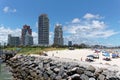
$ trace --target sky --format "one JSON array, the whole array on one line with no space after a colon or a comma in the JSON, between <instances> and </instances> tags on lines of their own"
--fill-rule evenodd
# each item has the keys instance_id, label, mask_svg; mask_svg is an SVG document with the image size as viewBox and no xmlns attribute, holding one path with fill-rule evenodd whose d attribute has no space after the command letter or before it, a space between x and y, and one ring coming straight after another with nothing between
<instances>
[{"instance_id":1,"label":"sky","mask_svg":"<svg viewBox=\"0 0 120 80\"><path fill-rule=\"evenodd\" d=\"M34 43L37 44L38 28L38 16L44 13L48 15L50 22L50 31L49 36L50 44L54 43L53 42L54 34L54 28L57 23L62 24L64 41L64 44L67 44L70 39L73 43L74 44L79 44L83 43L92 45L96 44L110 46L120 46L120 9L119 11L120 5L120 0L0 0L0 42L3 43L7 42L7 38L8 34L12 34L14 36L21 36L21 30L24 24L30 25L33 32L32 34L34 38Z\"/></svg>"}]
</instances>

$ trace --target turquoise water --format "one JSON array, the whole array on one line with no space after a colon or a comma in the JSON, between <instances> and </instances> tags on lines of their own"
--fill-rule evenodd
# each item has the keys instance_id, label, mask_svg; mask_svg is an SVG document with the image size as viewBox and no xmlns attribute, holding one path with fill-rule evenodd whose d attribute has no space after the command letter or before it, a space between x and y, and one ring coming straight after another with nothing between
<instances>
[{"instance_id":1,"label":"turquoise water","mask_svg":"<svg viewBox=\"0 0 120 80\"><path fill-rule=\"evenodd\" d=\"M9 71L9 69L5 64L5 63L1 64L0 65L0 80L12 80L12 75Z\"/></svg>"}]
</instances>

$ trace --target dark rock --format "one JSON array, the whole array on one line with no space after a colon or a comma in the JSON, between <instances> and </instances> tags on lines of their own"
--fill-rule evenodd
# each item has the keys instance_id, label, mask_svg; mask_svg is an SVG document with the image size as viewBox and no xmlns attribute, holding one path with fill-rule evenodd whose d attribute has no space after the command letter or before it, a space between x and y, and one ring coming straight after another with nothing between
<instances>
[{"instance_id":1,"label":"dark rock","mask_svg":"<svg viewBox=\"0 0 120 80\"><path fill-rule=\"evenodd\" d=\"M53 73L53 71L52 70L48 70L47 73L50 78L50 75L54 74Z\"/></svg>"},{"instance_id":2,"label":"dark rock","mask_svg":"<svg viewBox=\"0 0 120 80\"><path fill-rule=\"evenodd\" d=\"M60 63L59 63L55 66L59 68L64 64Z\"/></svg>"},{"instance_id":3,"label":"dark rock","mask_svg":"<svg viewBox=\"0 0 120 80\"><path fill-rule=\"evenodd\" d=\"M49 56L45 53L41 55L45 56Z\"/></svg>"},{"instance_id":4,"label":"dark rock","mask_svg":"<svg viewBox=\"0 0 120 80\"><path fill-rule=\"evenodd\" d=\"M83 74L84 73L84 69L82 68L78 68L76 71L77 74Z\"/></svg>"},{"instance_id":5,"label":"dark rock","mask_svg":"<svg viewBox=\"0 0 120 80\"><path fill-rule=\"evenodd\" d=\"M56 63L52 61L52 62L49 63L51 67L52 66L56 66L57 64Z\"/></svg>"},{"instance_id":6,"label":"dark rock","mask_svg":"<svg viewBox=\"0 0 120 80\"><path fill-rule=\"evenodd\" d=\"M116 77L120 79L120 72L118 72L117 74L116 72Z\"/></svg>"},{"instance_id":7,"label":"dark rock","mask_svg":"<svg viewBox=\"0 0 120 80\"><path fill-rule=\"evenodd\" d=\"M57 75L54 73L50 76L51 80L54 80L55 79Z\"/></svg>"},{"instance_id":8,"label":"dark rock","mask_svg":"<svg viewBox=\"0 0 120 80\"><path fill-rule=\"evenodd\" d=\"M103 71L103 69L97 69L94 74L95 77L97 78Z\"/></svg>"},{"instance_id":9,"label":"dark rock","mask_svg":"<svg viewBox=\"0 0 120 80\"><path fill-rule=\"evenodd\" d=\"M35 57L31 56L33 57L30 57L30 60L33 61L35 60Z\"/></svg>"},{"instance_id":10,"label":"dark rock","mask_svg":"<svg viewBox=\"0 0 120 80\"><path fill-rule=\"evenodd\" d=\"M74 74L70 71L67 71L67 75L70 76Z\"/></svg>"},{"instance_id":11,"label":"dark rock","mask_svg":"<svg viewBox=\"0 0 120 80\"><path fill-rule=\"evenodd\" d=\"M57 74L60 76L62 76L64 72L64 68L63 65L60 69L59 73Z\"/></svg>"},{"instance_id":12,"label":"dark rock","mask_svg":"<svg viewBox=\"0 0 120 80\"><path fill-rule=\"evenodd\" d=\"M101 74L100 74L98 78L100 80L105 80L105 76Z\"/></svg>"},{"instance_id":13,"label":"dark rock","mask_svg":"<svg viewBox=\"0 0 120 80\"><path fill-rule=\"evenodd\" d=\"M90 71L94 73L96 69L95 70L95 66L94 68L91 64L86 70Z\"/></svg>"},{"instance_id":14,"label":"dark rock","mask_svg":"<svg viewBox=\"0 0 120 80\"><path fill-rule=\"evenodd\" d=\"M58 68L54 68L53 72L54 71L57 75L59 73L60 69Z\"/></svg>"},{"instance_id":15,"label":"dark rock","mask_svg":"<svg viewBox=\"0 0 120 80\"><path fill-rule=\"evenodd\" d=\"M33 77L38 75L35 73L37 72L30 72L31 76L33 76Z\"/></svg>"},{"instance_id":16,"label":"dark rock","mask_svg":"<svg viewBox=\"0 0 120 80\"><path fill-rule=\"evenodd\" d=\"M56 79L57 80L61 80L63 78L60 76L56 76L55 80Z\"/></svg>"},{"instance_id":17,"label":"dark rock","mask_svg":"<svg viewBox=\"0 0 120 80\"><path fill-rule=\"evenodd\" d=\"M78 68L79 70L79 67L75 67L71 69L72 72L76 72L77 70Z\"/></svg>"},{"instance_id":18,"label":"dark rock","mask_svg":"<svg viewBox=\"0 0 120 80\"><path fill-rule=\"evenodd\" d=\"M45 59L43 62L43 64L46 64L52 61L52 59L48 58L50 59Z\"/></svg>"},{"instance_id":19,"label":"dark rock","mask_svg":"<svg viewBox=\"0 0 120 80\"><path fill-rule=\"evenodd\" d=\"M120 80L119 78L112 77L107 80Z\"/></svg>"},{"instance_id":20,"label":"dark rock","mask_svg":"<svg viewBox=\"0 0 120 80\"><path fill-rule=\"evenodd\" d=\"M57 67L55 66L51 66L50 69L53 70Z\"/></svg>"},{"instance_id":21,"label":"dark rock","mask_svg":"<svg viewBox=\"0 0 120 80\"><path fill-rule=\"evenodd\" d=\"M96 69L95 73L100 73L100 75L103 71L103 69L99 68L101 69Z\"/></svg>"},{"instance_id":22,"label":"dark rock","mask_svg":"<svg viewBox=\"0 0 120 80\"><path fill-rule=\"evenodd\" d=\"M80 75L79 74L75 74L71 76L72 80L81 80L80 77Z\"/></svg>"},{"instance_id":23,"label":"dark rock","mask_svg":"<svg viewBox=\"0 0 120 80\"><path fill-rule=\"evenodd\" d=\"M89 77L87 75L83 74L80 76L80 79L85 80L89 80Z\"/></svg>"},{"instance_id":24,"label":"dark rock","mask_svg":"<svg viewBox=\"0 0 120 80\"><path fill-rule=\"evenodd\" d=\"M64 72L62 75L62 78L65 79L68 77L67 73Z\"/></svg>"},{"instance_id":25,"label":"dark rock","mask_svg":"<svg viewBox=\"0 0 120 80\"><path fill-rule=\"evenodd\" d=\"M89 77L93 77L94 75L92 72L88 71L84 71L84 74L88 76Z\"/></svg>"},{"instance_id":26,"label":"dark rock","mask_svg":"<svg viewBox=\"0 0 120 80\"><path fill-rule=\"evenodd\" d=\"M94 78L89 78L89 80L97 80Z\"/></svg>"},{"instance_id":27,"label":"dark rock","mask_svg":"<svg viewBox=\"0 0 120 80\"><path fill-rule=\"evenodd\" d=\"M43 68L43 62L39 62L41 63L38 63L38 66L40 69Z\"/></svg>"},{"instance_id":28,"label":"dark rock","mask_svg":"<svg viewBox=\"0 0 120 80\"><path fill-rule=\"evenodd\" d=\"M46 72L45 74L44 72L43 77L46 79L44 80L48 80L49 77Z\"/></svg>"}]
</instances>

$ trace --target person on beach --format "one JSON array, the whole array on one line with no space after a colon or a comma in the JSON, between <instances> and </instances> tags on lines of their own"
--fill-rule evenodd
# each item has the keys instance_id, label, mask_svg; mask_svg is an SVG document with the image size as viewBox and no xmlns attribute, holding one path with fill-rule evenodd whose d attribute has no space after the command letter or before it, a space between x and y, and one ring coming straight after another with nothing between
<instances>
[{"instance_id":1,"label":"person on beach","mask_svg":"<svg viewBox=\"0 0 120 80\"><path fill-rule=\"evenodd\" d=\"M51 55L54 56L54 53Z\"/></svg>"},{"instance_id":2,"label":"person on beach","mask_svg":"<svg viewBox=\"0 0 120 80\"><path fill-rule=\"evenodd\" d=\"M81 56L81 60L82 62L82 58Z\"/></svg>"}]
</instances>

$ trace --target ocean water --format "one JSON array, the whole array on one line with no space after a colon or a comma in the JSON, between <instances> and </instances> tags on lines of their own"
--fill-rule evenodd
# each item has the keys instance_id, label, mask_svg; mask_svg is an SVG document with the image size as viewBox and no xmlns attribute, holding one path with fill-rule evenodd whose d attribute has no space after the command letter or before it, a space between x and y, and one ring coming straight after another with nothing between
<instances>
[{"instance_id":1,"label":"ocean water","mask_svg":"<svg viewBox=\"0 0 120 80\"><path fill-rule=\"evenodd\" d=\"M9 71L9 68L5 65L7 64L3 63L1 64L0 65L0 80L12 80L12 75Z\"/></svg>"}]
</instances>

